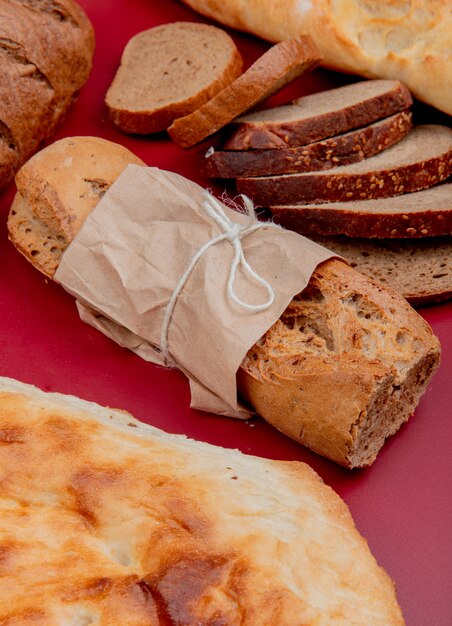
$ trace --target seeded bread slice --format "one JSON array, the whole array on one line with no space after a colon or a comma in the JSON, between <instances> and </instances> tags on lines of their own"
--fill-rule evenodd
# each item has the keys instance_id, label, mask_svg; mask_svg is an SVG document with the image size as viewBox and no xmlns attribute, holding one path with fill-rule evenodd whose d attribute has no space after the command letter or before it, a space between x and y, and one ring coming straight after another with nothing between
<instances>
[{"instance_id":1,"label":"seeded bread slice","mask_svg":"<svg viewBox=\"0 0 452 626\"><path fill-rule=\"evenodd\" d=\"M371 464L387 437L395 432L411 415L439 361L440 347L429 326L400 295L368 279L336 258L317 267L306 290L295 298L280 319L249 351L237 375L239 392L269 422L286 434L315 451L347 467L355 467ZM32 264L47 275L52 277L64 250L100 197L98 186L104 191L127 163L140 161L122 147L103 140L81 137L59 141L34 156L20 171L17 177L18 192L8 222L10 238Z\"/></svg>"},{"instance_id":2,"label":"seeded bread slice","mask_svg":"<svg viewBox=\"0 0 452 626\"><path fill-rule=\"evenodd\" d=\"M224 149L231 150L266 149L283 148L303 145L331 137L368 124L408 108L412 103L412 97L405 85L396 80L368 80L303 97L296 100L291 104L259 111L236 119L234 123L239 125L225 142Z\"/></svg>"},{"instance_id":3,"label":"seeded bread slice","mask_svg":"<svg viewBox=\"0 0 452 626\"><path fill-rule=\"evenodd\" d=\"M250 197L256 204L267 207L284 205L329 202L341 202L365 199L382 198L415 191L429 187L448 178L452 173L452 128L436 125L416 126L408 135L399 142L381 153L357 163L341 166L327 171L285 175L237 179L237 186L240 192Z\"/></svg>"},{"instance_id":4,"label":"seeded bread slice","mask_svg":"<svg viewBox=\"0 0 452 626\"><path fill-rule=\"evenodd\" d=\"M452 183L444 183L424 190L388 198L337 203L270 207L276 222L288 228L305 235L323 235L327 236L342 234L351 237L382 238L418 238L428 236L452 235Z\"/></svg>"},{"instance_id":5,"label":"seeded bread slice","mask_svg":"<svg viewBox=\"0 0 452 626\"><path fill-rule=\"evenodd\" d=\"M173 140L183 147L190 147L216 132L232 120L258 103L283 87L305 71L317 65L320 60L320 55L309 37L301 36L296 38L284 41L272 47L261 57L242 75L208 102L191 114L179 119L175 120L169 129L169 133Z\"/></svg>"},{"instance_id":6,"label":"seeded bread slice","mask_svg":"<svg viewBox=\"0 0 452 626\"><path fill-rule=\"evenodd\" d=\"M388 239L370 240L342 236L332 237L320 237L316 236L311 238L347 259L353 267L363 274L399 292L414 306L444 301L452 298L452 237L429 237L414 241L403 239Z\"/></svg>"},{"instance_id":7,"label":"seeded bread slice","mask_svg":"<svg viewBox=\"0 0 452 626\"><path fill-rule=\"evenodd\" d=\"M185 22L175 22L149 29L134 36L127 45L123 53L120 66L106 95L106 102L112 121L126 133L146 134L166 130L176 118L185 116L199 108L239 76L242 70L242 59L231 37L222 30L210 25Z\"/></svg>"},{"instance_id":8,"label":"seeded bread slice","mask_svg":"<svg viewBox=\"0 0 452 626\"><path fill-rule=\"evenodd\" d=\"M303 146L292 148L234 151L217 151L210 149L206 154L204 160L204 170L209 177L230 178L249 176L264 176L330 169L337 166L358 162L384 150L403 138L412 127L410 111L403 111L362 128Z\"/></svg>"}]
</instances>

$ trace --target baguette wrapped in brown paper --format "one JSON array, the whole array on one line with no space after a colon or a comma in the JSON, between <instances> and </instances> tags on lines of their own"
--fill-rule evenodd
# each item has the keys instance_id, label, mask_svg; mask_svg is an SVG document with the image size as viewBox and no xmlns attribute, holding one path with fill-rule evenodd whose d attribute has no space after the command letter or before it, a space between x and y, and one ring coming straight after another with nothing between
<instances>
[{"instance_id":1,"label":"baguette wrapped in brown paper","mask_svg":"<svg viewBox=\"0 0 452 626\"><path fill-rule=\"evenodd\" d=\"M397 294L360 274L325 250L298 236L267 225L241 239L247 263L274 289L275 302L267 311L250 311L232 302L225 289L234 256L233 236L210 247L197 263L177 299L168 329L170 357L191 377L194 406L244 418L250 414L237 403L235 375L240 396L271 424L305 446L349 468L372 464L387 437L395 432L411 416L439 362L440 346L427 323ZM128 164L144 165L124 147L97 138L80 137L61 140L38 153L21 169L16 178L18 190L8 220L10 238L21 253L46 276L60 280L79 297L82 317L142 356L163 364L159 349L166 306L193 257L213 237L226 235L203 209L204 190L179 176L152 169L131 168L119 186L132 174L132 183L126 185L127 197L112 184ZM249 304L265 304L269 294L238 270L233 293ZM247 218L224 208L225 214L241 225Z\"/></svg>"},{"instance_id":2,"label":"baguette wrapped in brown paper","mask_svg":"<svg viewBox=\"0 0 452 626\"><path fill-rule=\"evenodd\" d=\"M137 352L144 358L161 365L166 365L161 349L165 313L175 290L191 260L206 243L227 234L226 238L207 248L195 265L177 299L168 324L168 350L171 360L190 380L193 407L219 414L246 418L251 414L237 403L236 374L247 352L279 318L294 296L305 288L312 273L318 264L335 255L330 251L290 231L261 222L258 229L244 234L241 240L228 234L209 214L205 205L213 204L226 218L225 225L246 227L245 216L212 199L200 186L177 174L158 169L129 165L110 188L87 218L78 234L63 255L54 279L77 298L84 320L102 330L119 343ZM242 265L237 268L233 289L245 306L236 303L227 291L237 245L241 246L244 259L269 285L274 294L274 302L263 311L249 310L247 304L258 307L269 298L266 289Z\"/></svg>"}]
</instances>

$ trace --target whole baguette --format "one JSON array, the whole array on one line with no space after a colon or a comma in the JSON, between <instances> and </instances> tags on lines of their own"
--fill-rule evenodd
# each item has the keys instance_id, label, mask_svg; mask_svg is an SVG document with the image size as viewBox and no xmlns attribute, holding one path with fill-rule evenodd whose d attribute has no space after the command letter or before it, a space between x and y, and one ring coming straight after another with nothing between
<instances>
[{"instance_id":1,"label":"whole baguette","mask_svg":"<svg viewBox=\"0 0 452 626\"><path fill-rule=\"evenodd\" d=\"M104 626L301 626L403 626L404 622L391 579L374 559L364 538L358 533L346 504L304 463L267 460L167 433L137 420L125 411L100 406L77 397L41 391L35 387L0 377L0 465L2 469L2 584L0 588L0 623L4 626L88 626L88 622Z\"/></svg>"},{"instance_id":2,"label":"whole baguette","mask_svg":"<svg viewBox=\"0 0 452 626\"><path fill-rule=\"evenodd\" d=\"M450 0L343 0L339 3L328 0L232 0L183 0L192 8L229 26L250 32L274 43L301 34L309 34L321 52L325 66L371 78L395 78L404 82L416 97L452 115L452 87L450 34L452 30L452 13L450 9Z\"/></svg>"},{"instance_id":3,"label":"whole baguette","mask_svg":"<svg viewBox=\"0 0 452 626\"><path fill-rule=\"evenodd\" d=\"M249 351L238 373L238 390L264 418L283 432L317 452L350 468L371 464L387 437L395 432L411 415L439 361L440 347L429 326L400 295L366 278L339 260L331 260L318 267L305 291L294 299L280 319ZM128 162L139 163L135 156L123 148L101 139L81 137L61 140L37 154L21 169L16 178L18 191L9 215L8 226L11 240L33 265L51 278L57 268L62 254L99 198L99 189L104 192Z\"/></svg>"}]
</instances>

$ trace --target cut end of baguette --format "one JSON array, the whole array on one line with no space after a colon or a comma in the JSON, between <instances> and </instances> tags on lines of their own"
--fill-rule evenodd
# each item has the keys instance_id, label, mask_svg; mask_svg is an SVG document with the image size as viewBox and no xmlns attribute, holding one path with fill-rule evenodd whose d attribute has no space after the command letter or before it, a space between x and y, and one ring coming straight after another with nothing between
<instances>
[{"instance_id":1,"label":"cut end of baguette","mask_svg":"<svg viewBox=\"0 0 452 626\"><path fill-rule=\"evenodd\" d=\"M124 51L119 68L106 96L106 103L112 120L124 133L147 134L166 130L176 118L185 116L196 110L239 76L242 70L242 59L231 37L219 28L204 24L185 22L176 22L156 27L140 33L131 39Z\"/></svg>"},{"instance_id":2,"label":"cut end of baguette","mask_svg":"<svg viewBox=\"0 0 452 626\"><path fill-rule=\"evenodd\" d=\"M42 150L29 160L19 171L16 177L17 193L12 205L8 219L9 238L20 252L40 271L51 279L59 266L62 255L81 227L84 221L106 191L128 164L145 165L142 161L124 147L109 141L93 137L74 137L60 140Z\"/></svg>"},{"instance_id":3,"label":"cut end of baguette","mask_svg":"<svg viewBox=\"0 0 452 626\"><path fill-rule=\"evenodd\" d=\"M369 280L339 260L332 260L325 263L316 270L307 288L294 299L280 319L248 353L239 372L239 387L243 396L264 418L283 432L313 450L349 468L363 467L372 464L387 437L395 433L412 414L428 382L439 363L440 345L427 323L416 313L400 295Z\"/></svg>"}]
</instances>

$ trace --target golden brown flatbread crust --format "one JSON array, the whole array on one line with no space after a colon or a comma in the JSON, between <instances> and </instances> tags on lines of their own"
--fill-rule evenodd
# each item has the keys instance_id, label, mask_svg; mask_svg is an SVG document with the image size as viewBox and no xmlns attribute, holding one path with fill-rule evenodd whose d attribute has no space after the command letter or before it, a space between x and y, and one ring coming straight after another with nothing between
<instances>
[{"instance_id":1,"label":"golden brown flatbread crust","mask_svg":"<svg viewBox=\"0 0 452 626\"><path fill-rule=\"evenodd\" d=\"M7 379L0 379L0 624L25 626L75 624L106 626L209 625L279 626L322 625L397 625L404 624L389 577L377 565L364 540L358 535L345 503L305 464L264 460L168 434L138 422L124 412L109 409L68 396L46 394L33 387Z\"/></svg>"}]
</instances>

